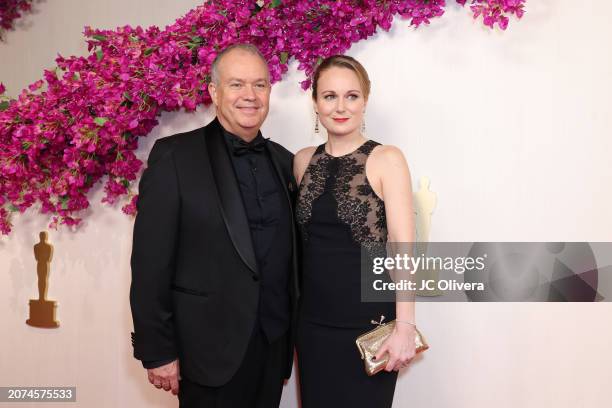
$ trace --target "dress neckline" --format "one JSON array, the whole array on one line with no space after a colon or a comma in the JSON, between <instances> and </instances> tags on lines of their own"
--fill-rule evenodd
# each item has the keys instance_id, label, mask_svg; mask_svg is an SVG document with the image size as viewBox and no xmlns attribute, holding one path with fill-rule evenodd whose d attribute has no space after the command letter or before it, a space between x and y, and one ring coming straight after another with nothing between
<instances>
[{"instance_id":1,"label":"dress neckline","mask_svg":"<svg viewBox=\"0 0 612 408\"><path fill-rule=\"evenodd\" d=\"M326 149L326 143L322 144L322 150L324 154L334 159L342 158L353 154L363 147L364 146L372 140L368 139L367 139L355 149L352 151L343 155L338 156L334 156L327 152Z\"/></svg>"}]
</instances>

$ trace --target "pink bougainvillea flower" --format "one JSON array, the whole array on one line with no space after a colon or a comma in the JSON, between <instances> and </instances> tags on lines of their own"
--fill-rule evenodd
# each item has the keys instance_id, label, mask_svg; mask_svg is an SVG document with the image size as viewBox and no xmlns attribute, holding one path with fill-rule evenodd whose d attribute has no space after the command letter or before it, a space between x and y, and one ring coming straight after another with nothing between
<instances>
[{"instance_id":1,"label":"pink bougainvillea flower","mask_svg":"<svg viewBox=\"0 0 612 408\"><path fill-rule=\"evenodd\" d=\"M513 15L520 19L524 14L524 6L525 0L470 0L471 4L470 7L473 13L475 19L482 16L484 25L493 28L496 23L502 30L506 30L508 26L509 20L508 16ZM458 4L465 5L467 0L457 0Z\"/></svg>"},{"instance_id":2,"label":"pink bougainvillea flower","mask_svg":"<svg viewBox=\"0 0 612 408\"><path fill-rule=\"evenodd\" d=\"M32 0L2 0L0 3L0 30L5 29L3 30L13 29L14 21L22 16L22 12L31 10L31 6ZM1 30L0 33L1 36Z\"/></svg>"},{"instance_id":3,"label":"pink bougainvillea flower","mask_svg":"<svg viewBox=\"0 0 612 408\"><path fill-rule=\"evenodd\" d=\"M256 45L268 61L272 82L280 81L292 58L307 77L300 84L304 91L311 86L311 77L318 63L325 57L346 52L354 43L374 35L379 29L388 30L397 15L416 28L444 14L445 0L365 0L361 1L337 0L317 1L289 0L277 1L221 0L203 3L164 29L123 26L114 30L84 29L89 56L57 57L55 69L44 71L42 79L33 83L13 100L0 96L0 233L7 234L11 231L11 214L23 211L38 203L41 213L50 215L52 228L60 225L77 226L81 221L82 211L90 206L87 193L103 180L104 202L111 204L128 199L121 211L135 215L137 196L131 188L143 164L135 155L139 137L146 136L156 125L161 112L182 109L193 112L199 105L212 103L207 89L212 61L220 50L233 43L244 42ZM522 16L524 0L471 0L470 6L476 18L482 15L484 25L506 29L509 15ZM4 86L0 83L0 95L4 93ZM464 6L468 0L456 0ZM18 4L17 0L3 4Z\"/></svg>"}]
</instances>

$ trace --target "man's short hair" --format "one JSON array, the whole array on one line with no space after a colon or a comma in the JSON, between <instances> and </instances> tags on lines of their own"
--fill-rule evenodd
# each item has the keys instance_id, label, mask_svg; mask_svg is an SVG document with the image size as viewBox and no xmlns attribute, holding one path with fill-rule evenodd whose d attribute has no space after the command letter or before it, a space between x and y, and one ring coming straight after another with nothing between
<instances>
[{"instance_id":1,"label":"man's short hair","mask_svg":"<svg viewBox=\"0 0 612 408\"><path fill-rule=\"evenodd\" d=\"M219 77L218 66L223 57L230 52L237 49L245 51L260 58L268 69L268 64L266 59L256 46L251 44L243 43L237 43L229 46L224 49L218 54L216 56L212 63L211 68L211 81L217 85L219 85Z\"/></svg>"}]
</instances>

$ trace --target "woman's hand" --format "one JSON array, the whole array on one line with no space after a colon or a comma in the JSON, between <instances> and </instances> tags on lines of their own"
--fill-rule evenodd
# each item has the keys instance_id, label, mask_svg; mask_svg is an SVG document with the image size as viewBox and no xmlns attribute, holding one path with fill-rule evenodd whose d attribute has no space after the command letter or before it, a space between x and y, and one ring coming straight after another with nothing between
<instances>
[{"instance_id":1,"label":"woman's hand","mask_svg":"<svg viewBox=\"0 0 612 408\"><path fill-rule=\"evenodd\" d=\"M401 368L406 367L415 355L416 353L415 338L416 334L414 325L397 322L395 326L394 330L388 339L382 345L375 357L377 360L383 358L384 354L389 352L389 360L385 368L385 370L389 372L393 370L397 371Z\"/></svg>"}]
</instances>

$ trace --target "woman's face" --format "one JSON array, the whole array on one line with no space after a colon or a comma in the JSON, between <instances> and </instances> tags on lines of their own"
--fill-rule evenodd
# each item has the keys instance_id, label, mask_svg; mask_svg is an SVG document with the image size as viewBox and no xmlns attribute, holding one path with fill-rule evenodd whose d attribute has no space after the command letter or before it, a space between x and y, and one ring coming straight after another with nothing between
<instances>
[{"instance_id":1,"label":"woman's face","mask_svg":"<svg viewBox=\"0 0 612 408\"><path fill-rule=\"evenodd\" d=\"M348 68L332 67L322 72L319 76L317 94L314 104L315 111L318 112L320 122L327 130L328 134L336 136L340 136L352 134L358 132L362 123L366 105L366 100L359 80L356 74Z\"/></svg>"}]
</instances>

